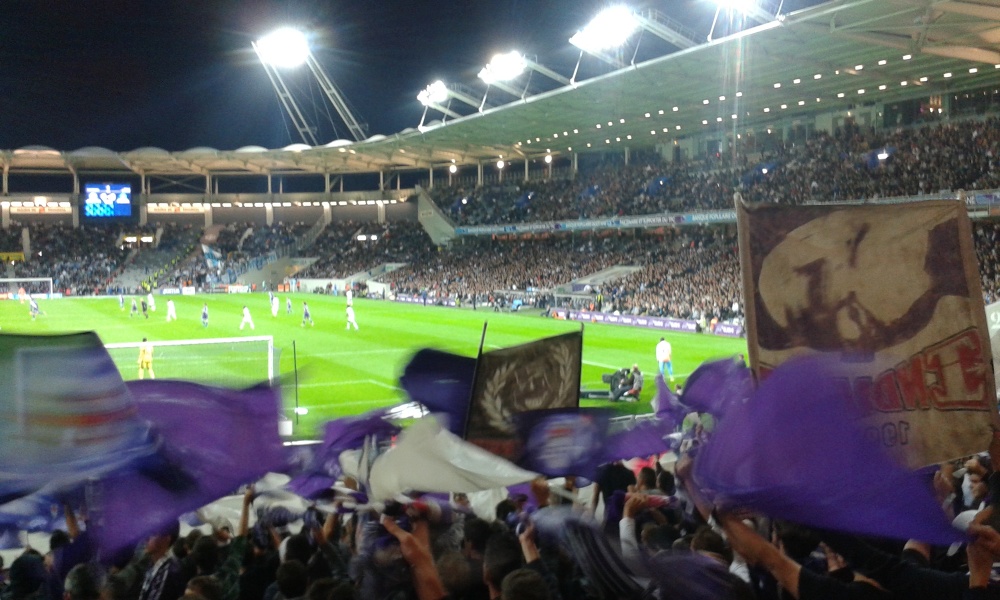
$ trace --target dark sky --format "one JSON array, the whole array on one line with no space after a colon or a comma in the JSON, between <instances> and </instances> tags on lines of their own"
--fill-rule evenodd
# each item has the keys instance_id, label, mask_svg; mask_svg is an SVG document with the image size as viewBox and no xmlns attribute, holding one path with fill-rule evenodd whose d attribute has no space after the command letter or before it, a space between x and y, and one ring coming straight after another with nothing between
<instances>
[{"instance_id":1,"label":"dark sky","mask_svg":"<svg viewBox=\"0 0 1000 600\"><path fill-rule=\"evenodd\" d=\"M422 111L415 94L437 77L481 89L475 74L497 52L517 49L569 77L579 54L566 40L605 5L602 0L352 0L6 0L0 12L0 149L43 145L66 151L97 145L121 152L150 145L176 151L198 146L233 149L250 144L273 148L301 141L289 127L265 72L251 49L251 41L281 25L293 25L313 32L315 56L372 133L391 134L418 124ZM321 124L320 143L351 136L336 117L337 133L324 113L330 110L308 77L288 76L287 81L312 122ZM715 10L709 0L647 0L646 4L689 24L703 41ZM584 76L607 68L592 58L584 60ZM639 49L652 54L668 51L644 37Z\"/></svg>"}]
</instances>

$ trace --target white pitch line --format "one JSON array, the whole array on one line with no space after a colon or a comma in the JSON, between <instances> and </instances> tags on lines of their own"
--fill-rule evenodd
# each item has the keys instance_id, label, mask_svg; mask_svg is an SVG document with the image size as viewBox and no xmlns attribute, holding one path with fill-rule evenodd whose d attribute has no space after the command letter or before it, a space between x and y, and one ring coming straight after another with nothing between
<instances>
[{"instance_id":1,"label":"white pitch line","mask_svg":"<svg viewBox=\"0 0 1000 600\"><path fill-rule=\"evenodd\" d=\"M399 398L389 398L385 399L377 398L361 401L334 402L330 403L314 404L313 403L307 404L303 403L299 405L308 408L330 407L345 406L350 406L371 405L375 403L380 403L399 402Z\"/></svg>"},{"instance_id":2,"label":"white pitch line","mask_svg":"<svg viewBox=\"0 0 1000 600\"><path fill-rule=\"evenodd\" d=\"M600 363L584 360L581 361L581 362L588 365L617 370L623 367L619 367L611 365Z\"/></svg>"},{"instance_id":3,"label":"white pitch line","mask_svg":"<svg viewBox=\"0 0 1000 600\"><path fill-rule=\"evenodd\" d=\"M314 387L329 386L350 385L371 384L393 390L403 390L401 388L371 379L364 380L338 381L319 383L321 382L311 383L305 383L299 384L299 387Z\"/></svg>"},{"instance_id":4,"label":"white pitch line","mask_svg":"<svg viewBox=\"0 0 1000 600\"><path fill-rule=\"evenodd\" d=\"M348 356L358 355L381 354L398 353L403 351L388 349L384 349L382 350L370 350L348 351L321 353L310 353L305 357L325 357Z\"/></svg>"},{"instance_id":5,"label":"white pitch line","mask_svg":"<svg viewBox=\"0 0 1000 600\"><path fill-rule=\"evenodd\" d=\"M621 367L591 361L583 360L581 362L588 365L617 370ZM486 346L490 348L502 348L505 346L501 346L493 344L487 344Z\"/></svg>"}]
</instances>

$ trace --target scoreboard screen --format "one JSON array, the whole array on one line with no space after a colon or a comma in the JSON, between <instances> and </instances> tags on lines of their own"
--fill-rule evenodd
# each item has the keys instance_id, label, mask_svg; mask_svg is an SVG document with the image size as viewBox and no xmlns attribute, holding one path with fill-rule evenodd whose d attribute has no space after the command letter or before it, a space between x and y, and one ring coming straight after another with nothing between
<instances>
[{"instance_id":1,"label":"scoreboard screen","mask_svg":"<svg viewBox=\"0 0 1000 600\"><path fill-rule=\"evenodd\" d=\"M97 184L84 184L83 216L90 218L127 218L132 216L132 195L131 184L124 183L101 183Z\"/></svg>"}]
</instances>

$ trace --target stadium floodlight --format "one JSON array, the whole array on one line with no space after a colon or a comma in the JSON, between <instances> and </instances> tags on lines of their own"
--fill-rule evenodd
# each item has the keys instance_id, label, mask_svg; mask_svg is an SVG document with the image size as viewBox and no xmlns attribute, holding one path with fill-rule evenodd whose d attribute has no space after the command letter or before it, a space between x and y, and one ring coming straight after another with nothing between
<instances>
[{"instance_id":1,"label":"stadium floodlight","mask_svg":"<svg viewBox=\"0 0 1000 600\"><path fill-rule=\"evenodd\" d=\"M277 30L265 36L256 42L256 48L262 60L271 65L282 68L294 68L305 64L310 53L309 45L304 34L300 31L286 26Z\"/></svg>"},{"instance_id":2,"label":"stadium floodlight","mask_svg":"<svg viewBox=\"0 0 1000 600\"><path fill-rule=\"evenodd\" d=\"M418 101L425 106L430 106L439 105L447 101L449 96L447 87L442 80L437 80L429 85L417 95Z\"/></svg>"},{"instance_id":3,"label":"stadium floodlight","mask_svg":"<svg viewBox=\"0 0 1000 600\"><path fill-rule=\"evenodd\" d=\"M715 0L717 8L707 40L711 42L713 38L720 14L724 11L731 15L738 14L744 18L748 18L761 23L767 23L777 19L782 21L781 4L776 8L766 5L770 4L768 0ZM769 11L773 10L774 15Z\"/></svg>"},{"instance_id":4,"label":"stadium floodlight","mask_svg":"<svg viewBox=\"0 0 1000 600\"><path fill-rule=\"evenodd\" d=\"M522 91L518 91L505 84L521 76L527 70L531 70L551 79L562 85L571 85L571 80L529 59L523 54L517 51L511 51L506 53L494 55L489 64L482 68L478 74L479 78L489 86L496 87L512 95L523 98L527 92L527 87ZM485 107L486 97L484 96L480 111Z\"/></svg>"},{"instance_id":5,"label":"stadium floodlight","mask_svg":"<svg viewBox=\"0 0 1000 600\"><path fill-rule=\"evenodd\" d=\"M628 39L640 26L632 10L625 6L620 5L607 8L594 17L585 27L570 38L569 42L583 51L592 54L599 54L622 46Z\"/></svg>"},{"instance_id":6,"label":"stadium floodlight","mask_svg":"<svg viewBox=\"0 0 1000 600\"><path fill-rule=\"evenodd\" d=\"M620 68L625 66L624 61L613 52L623 46L633 34L640 30L647 32L681 49L696 47L695 32L676 20L654 9L646 9L640 12L634 11L626 6L619 5L608 8L601 12L582 30L576 33L569 41L581 50L581 58L585 52L613 66ZM577 77L575 70L571 81ZM634 65L635 54L631 59Z\"/></svg>"},{"instance_id":7,"label":"stadium floodlight","mask_svg":"<svg viewBox=\"0 0 1000 600\"><path fill-rule=\"evenodd\" d=\"M356 141L363 141L367 136L366 128L356 117L348 105L343 95L326 73L312 53L305 33L286 26L251 43L266 71L273 87L304 143L314 146L319 146L315 133L317 127L310 126L278 69L289 69L306 64L315 79L320 89L331 104Z\"/></svg>"},{"instance_id":8,"label":"stadium floodlight","mask_svg":"<svg viewBox=\"0 0 1000 600\"><path fill-rule=\"evenodd\" d=\"M443 104L453 99L458 100L481 111L483 106L458 84L446 85L442 80L437 80L429 85L417 95L417 99L426 108L417 129L422 128L430 107L452 118L459 118L463 116L451 109L449 105Z\"/></svg>"},{"instance_id":9,"label":"stadium floodlight","mask_svg":"<svg viewBox=\"0 0 1000 600\"><path fill-rule=\"evenodd\" d=\"M494 55L491 60L478 74L479 78L489 85L510 81L520 76L527 68L527 62L523 54L516 51L512 51L507 53Z\"/></svg>"}]
</instances>

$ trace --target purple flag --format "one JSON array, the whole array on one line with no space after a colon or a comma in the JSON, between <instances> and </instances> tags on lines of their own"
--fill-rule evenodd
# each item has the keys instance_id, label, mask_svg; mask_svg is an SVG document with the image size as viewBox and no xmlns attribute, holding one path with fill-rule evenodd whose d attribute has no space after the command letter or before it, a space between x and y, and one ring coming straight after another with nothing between
<instances>
[{"instance_id":1,"label":"purple flag","mask_svg":"<svg viewBox=\"0 0 1000 600\"><path fill-rule=\"evenodd\" d=\"M148 423L137 415L135 405L114 363L96 334L92 333L56 336L0 335L0 471L0 505L42 491L48 495L58 494L128 465L135 460L155 454L156 446L148 430Z\"/></svg>"},{"instance_id":2,"label":"purple flag","mask_svg":"<svg viewBox=\"0 0 1000 600\"><path fill-rule=\"evenodd\" d=\"M666 551L657 553L648 560L647 570L656 582L659 593L658 597L682 600L713 600L733 597L736 579L719 561L697 552L674 552Z\"/></svg>"},{"instance_id":3,"label":"purple flag","mask_svg":"<svg viewBox=\"0 0 1000 600\"><path fill-rule=\"evenodd\" d=\"M648 420L637 424L632 427L608 436L603 445L602 452L601 464L608 463L618 460L629 459L637 457L646 457L663 453L670 449L670 441L664 437L672 432L664 423L656 420Z\"/></svg>"},{"instance_id":4,"label":"purple flag","mask_svg":"<svg viewBox=\"0 0 1000 600\"><path fill-rule=\"evenodd\" d=\"M215 388L182 381L146 380L127 383L140 416L151 424L159 445L156 454L93 484L91 491L98 519L97 538L103 551L110 552L126 547L174 522L182 513L195 509L234 491L239 486L257 479L269 471L283 469L285 459L277 428L279 409L278 392L274 388L262 386L241 390Z\"/></svg>"},{"instance_id":5,"label":"purple flag","mask_svg":"<svg viewBox=\"0 0 1000 600\"><path fill-rule=\"evenodd\" d=\"M404 373L400 378L400 384L412 400L424 405L432 413L447 415L447 429L458 436L463 435L469 407L475 375L476 359L432 349L422 349L416 353L404 369Z\"/></svg>"},{"instance_id":6,"label":"purple flag","mask_svg":"<svg viewBox=\"0 0 1000 600\"><path fill-rule=\"evenodd\" d=\"M753 392L753 383L750 370L741 362L734 358L703 362L686 380L681 402L697 412L707 412L718 418L725 414L733 405L750 397Z\"/></svg>"},{"instance_id":7,"label":"purple flag","mask_svg":"<svg viewBox=\"0 0 1000 600\"><path fill-rule=\"evenodd\" d=\"M288 489L305 498L314 499L329 490L342 474L339 458L343 451L361 448L369 435L387 439L399 433L401 427L384 419L396 406L374 410L359 416L341 418L326 423L323 443L316 451L310 464L287 485Z\"/></svg>"},{"instance_id":8,"label":"purple flag","mask_svg":"<svg viewBox=\"0 0 1000 600\"><path fill-rule=\"evenodd\" d=\"M607 433L612 411L605 409L588 409L568 408L530 411L514 415L514 419L522 445L522 452L517 464L526 469L551 477L578 475L593 479L598 466L604 462L602 449Z\"/></svg>"},{"instance_id":9,"label":"purple flag","mask_svg":"<svg viewBox=\"0 0 1000 600\"><path fill-rule=\"evenodd\" d=\"M766 379L748 403L734 403L696 458L694 478L708 496L725 505L750 508L770 516L791 520L806 526L900 539L915 538L929 543L948 544L963 539L960 533L951 527L922 477L895 464L880 445L879 431L867 432L863 430L845 394L817 359L797 359L780 366ZM713 382L713 389L726 389L726 382ZM742 372L730 372L731 376L743 378Z\"/></svg>"},{"instance_id":10,"label":"purple flag","mask_svg":"<svg viewBox=\"0 0 1000 600\"><path fill-rule=\"evenodd\" d=\"M669 388L662 375L657 374L655 379L657 388L657 392L654 401L654 411L657 418L663 423L663 427L670 431L676 430L681 424L685 415L690 411L681 404L677 397Z\"/></svg>"}]
</instances>

